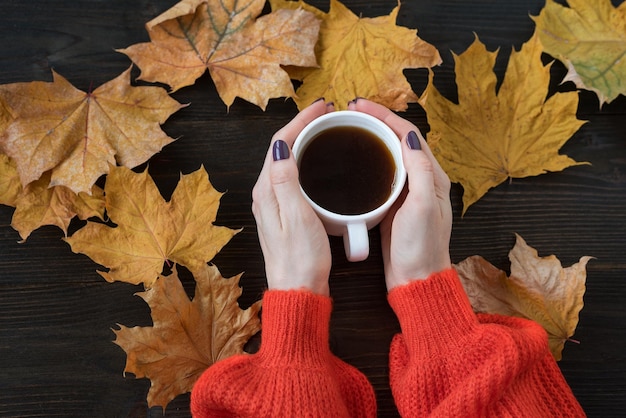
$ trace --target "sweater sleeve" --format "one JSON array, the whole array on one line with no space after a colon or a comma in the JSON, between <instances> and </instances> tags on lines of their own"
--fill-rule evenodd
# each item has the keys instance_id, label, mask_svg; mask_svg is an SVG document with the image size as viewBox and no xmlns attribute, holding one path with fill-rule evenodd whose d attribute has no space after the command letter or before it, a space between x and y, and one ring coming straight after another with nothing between
<instances>
[{"instance_id":1,"label":"sweater sleeve","mask_svg":"<svg viewBox=\"0 0 626 418\"><path fill-rule=\"evenodd\" d=\"M441 417L445 416L488 417L580 417L585 415L562 375L548 348L547 334L537 323L525 319L492 315L475 315L455 270L449 269L423 280L393 289L387 297L399 320L402 332L392 339L390 354L390 384L397 407L403 417Z\"/></svg>"},{"instance_id":2,"label":"sweater sleeve","mask_svg":"<svg viewBox=\"0 0 626 418\"><path fill-rule=\"evenodd\" d=\"M373 389L364 375L332 354L329 347L329 325L332 303L330 298L305 291L286 291L272 290L266 292L263 299L261 347L255 355L237 355L216 363L204 372L194 386L191 396L191 411L195 418L214 417L320 417L332 415L338 417L376 417L376 403Z\"/></svg>"}]
</instances>

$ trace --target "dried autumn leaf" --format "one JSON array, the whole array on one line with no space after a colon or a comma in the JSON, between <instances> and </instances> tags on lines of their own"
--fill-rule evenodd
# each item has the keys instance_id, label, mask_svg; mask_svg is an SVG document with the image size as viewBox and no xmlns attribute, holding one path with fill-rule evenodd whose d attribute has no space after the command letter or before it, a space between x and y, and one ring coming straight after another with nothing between
<instances>
[{"instance_id":1,"label":"dried autumn leaf","mask_svg":"<svg viewBox=\"0 0 626 418\"><path fill-rule=\"evenodd\" d=\"M0 135L0 147L15 161L21 181L24 186L38 179L47 171L51 171L51 186L63 185L76 193L90 193L92 186L99 177L109 171L109 165L118 163L128 167L134 167L144 162L173 140L160 129L160 125L173 113L180 109L181 105L170 97L164 89L157 87L135 87L130 85L130 68L117 78L102 85L92 92L85 93L77 89L57 73L53 73L53 82L35 82L0 85L0 98L6 100L15 117L4 133Z\"/></svg>"},{"instance_id":2,"label":"dried autumn leaf","mask_svg":"<svg viewBox=\"0 0 626 418\"><path fill-rule=\"evenodd\" d=\"M7 128L9 124L12 120L12 113L9 109L7 105L1 97L0 98L0 135L2 135L3 131Z\"/></svg>"},{"instance_id":3,"label":"dried autumn leaf","mask_svg":"<svg viewBox=\"0 0 626 418\"><path fill-rule=\"evenodd\" d=\"M82 220L94 217L104 219L105 202L103 190L96 185L92 186L91 194L83 193L76 194L64 186L49 187L50 179L50 174L46 173L38 180L25 187L16 199L15 210L11 223L12 227L18 231L22 240L26 240L32 231L44 225L54 225L60 227L66 235L71 220L76 216Z\"/></svg>"},{"instance_id":4,"label":"dried autumn leaf","mask_svg":"<svg viewBox=\"0 0 626 418\"><path fill-rule=\"evenodd\" d=\"M74 252L85 254L98 263L109 268L108 272L98 272L108 281L121 281L136 284L143 283L149 288L162 271L164 263L171 261L185 266L192 270L196 270L213 258L238 230L213 225L222 195L213 188L203 167L193 173L182 176L169 202L165 201L147 171L138 174L124 167L112 167L105 185L106 208L108 216L118 226L112 227L99 223L91 222L66 239Z\"/></svg>"},{"instance_id":5,"label":"dried autumn leaf","mask_svg":"<svg viewBox=\"0 0 626 418\"><path fill-rule=\"evenodd\" d=\"M458 87L458 105L442 97L434 85L432 72L425 92L420 101L426 111L431 130L427 138L434 154L452 181L463 184L463 213L490 189L510 178L520 178L563 170L567 167L582 164L558 152L561 147L579 128L584 122L576 118L578 92L557 93L547 98L550 77L549 66L544 66L541 60L542 47L536 34L518 51L512 51L504 79L496 95L497 80L493 70L497 53L488 52L478 37L464 53L455 57L456 83Z\"/></svg>"},{"instance_id":6,"label":"dried autumn leaf","mask_svg":"<svg viewBox=\"0 0 626 418\"><path fill-rule=\"evenodd\" d=\"M174 90L191 85L208 69L219 95L226 105L230 106L237 96L265 109L270 98L281 97L293 97L294 91L290 78L281 65L316 66L314 47L317 40L320 22L312 14L302 10L282 10L257 18L262 12L265 0L251 0L242 4L235 1L206 0L182 1L146 25L152 42L136 44L120 51L130 57L141 69L141 79L168 84Z\"/></svg>"},{"instance_id":7,"label":"dried autumn leaf","mask_svg":"<svg viewBox=\"0 0 626 418\"><path fill-rule=\"evenodd\" d=\"M511 262L511 274L508 278L505 272L498 269L479 256L469 257L455 266L475 311L480 312L520 317L533 320L541 324L548 334L548 340L551 352L557 361L561 359L565 341L569 340L574 333L579 319L579 313L583 306L583 296L585 291L586 271L586 264L593 257L583 256L579 262L565 269L554 255L542 258L538 256L537 251L528 245L520 236L516 234L516 244L509 254Z\"/></svg>"},{"instance_id":8,"label":"dried autumn leaf","mask_svg":"<svg viewBox=\"0 0 626 418\"><path fill-rule=\"evenodd\" d=\"M0 204L15 207L17 198L21 192L22 188L15 164L7 155L0 153Z\"/></svg>"},{"instance_id":9,"label":"dried autumn leaf","mask_svg":"<svg viewBox=\"0 0 626 418\"><path fill-rule=\"evenodd\" d=\"M149 31L155 27L166 21L174 19L188 15L193 15L196 11L197 7L201 4L208 1L206 0L181 0L169 9L155 18L150 21L146 24L146 29Z\"/></svg>"},{"instance_id":10,"label":"dried autumn leaf","mask_svg":"<svg viewBox=\"0 0 626 418\"><path fill-rule=\"evenodd\" d=\"M302 7L323 18L318 43L315 49L319 68L297 69L289 69L292 77L303 82L296 92L296 102L300 110L320 97L335 103L336 109L345 109L349 101L357 97L368 98L396 111L406 110L408 103L417 102L418 98L402 73L405 68L428 68L442 63L438 50L417 36L417 31L395 25L400 6L395 7L389 15L372 18L362 18L357 16L337 0L331 0L328 15L302 1L270 0L273 9Z\"/></svg>"},{"instance_id":11,"label":"dried autumn leaf","mask_svg":"<svg viewBox=\"0 0 626 418\"><path fill-rule=\"evenodd\" d=\"M137 378L150 378L151 385L148 395L148 406L165 406L178 395L189 392L203 371L215 362L233 355L243 353L244 344L260 330L259 311L262 302L258 301L245 310L240 309L237 301L242 292L239 283L241 275L224 280L216 266L203 265L194 275L196 282L195 295L190 302L174 268L171 275L159 278L151 289L139 294L150 307L153 321L153 327L124 327L115 331L117 344L127 353L125 372L133 373Z\"/></svg>"},{"instance_id":12,"label":"dried autumn leaf","mask_svg":"<svg viewBox=\"0 0 626 418\"><path fill-rule=\"evenodd\" d=\"M8 156L0 153L0 204L16 207L11 223L12 227L18 231L22 240L26 240L32 231L44 225L55 225L62 229L66 235L70 220L77 216L83 220L93 217L104 218L104 192L97 186L93 185L91 195L84 193L76 194L64 186L49 187L50 173L46 173L38 180L23 188L20 182L16 167Z\"/></svg>"},{"instance_id":13,"label":"dried autumn leaf","mask_svg":"<svg viewBox=\"0 0 626 418\"><path fill-rule=\"evenodd\" d=\"M626 94L626 59L626 2L615 8L609 0L568 0L569 8L548 0L540 15L534 18L545 52L562 61L569 71L562 82L573 81L578 88L590 90L597 94L600 104L614 100L619 94Z\"/></svg>"}]
</instances>

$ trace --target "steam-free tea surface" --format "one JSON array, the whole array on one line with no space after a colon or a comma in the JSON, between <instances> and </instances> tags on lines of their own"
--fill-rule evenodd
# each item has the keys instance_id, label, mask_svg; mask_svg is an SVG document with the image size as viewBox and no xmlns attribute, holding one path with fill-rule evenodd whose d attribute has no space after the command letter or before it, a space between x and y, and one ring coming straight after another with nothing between
<instances>
[{"instance_id":1,"label":"steam-free tea surface","mask_svg":"<svg viewBox=\"0 0 626 418\"><path fill-rule=\"evenodd\" d=\"M391 193L395 177L395 164L391 153L381 139L365 129L352 127L333 127L321 132L308 145L304 151L300 160L300 182L305 193L320 206L332 212L347 215L354 215L370 212L384 203Z\"/></svg>"}]
</instances>

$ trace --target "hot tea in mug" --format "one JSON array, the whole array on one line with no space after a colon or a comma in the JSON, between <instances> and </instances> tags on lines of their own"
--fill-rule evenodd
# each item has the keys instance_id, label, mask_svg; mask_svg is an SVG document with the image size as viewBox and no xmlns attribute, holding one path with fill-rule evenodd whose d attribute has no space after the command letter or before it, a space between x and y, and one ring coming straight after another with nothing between
<instances>
[{"instance_id":1,"label":"hot tea in mug","mask_svg":"<svg viewBox=\"0 0 626 418\"><path fill-rule=\"evenodd\" d=\"M396 169L393 155L383 141L370 131L359 127L347 126L337 126L326 129L315 136L304 149L300 158L300 183L305 193L320 206L332 212L344 215L356 215L370 212L383 204L390 197L395 179Z\"/></svg>"},{"instance_id":2,"label":"hot tea in mug","mask_svg":"<svg viewBox=\"0 0 626 418\"><path fill-rule=\"evenodd\" d=\"M401 142L395 133L382 121L368 114L349 110L326 113L307 125L300 133L294 142L293 151L299 170L299 181L303 195L319 217L329 235L342 236L347 258L351 261L361 261L367 258L369 251L368 231L380 222L400 195L406 180L406 171L403 166Z\"/></svg>"}]
</instances>

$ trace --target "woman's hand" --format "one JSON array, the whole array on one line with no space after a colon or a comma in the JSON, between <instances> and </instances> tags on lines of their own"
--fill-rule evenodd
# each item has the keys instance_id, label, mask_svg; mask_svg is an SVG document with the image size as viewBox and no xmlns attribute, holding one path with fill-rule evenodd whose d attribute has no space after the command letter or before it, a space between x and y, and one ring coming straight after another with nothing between
<instances>
[{"instance_id":1,"label":"woman's hand","mask_svg":"<svg viewBox=\"0 0 626 418\"><path fill-rule=\"evenodd\" d=\"M252 192L253 201L252 209L257 225L257 230L265 261L266 274L269 289L308 289L316 294L329 295L328 281L331 265L331 255L328 237L321 222L301 193L296 163L291 152L291 148L298 134L311 121L327 112L334 110L332 104L325 104L323 100L319 100L302 111L289 123L273 136L262 170Z\"/></svg>"},{"instance_id":2,"label":"woman's hand","mask_svg":"<svg viewBox=\"0 0 626 418\"><path fill-rule=\"evenodd\" d=\"M364 99L358 99L349 105L350 109L364 112L376 117L390 126L402 141L403 160L408 176L408 192L398 200L381 224L381 236L386 282L388 290L416 279L425 279L431 274L451 267L449 249L452 221L452 215L450 199L450 182L447 176L432 154L416 126L384 107Z\"/></svg>"}]
</instances>

